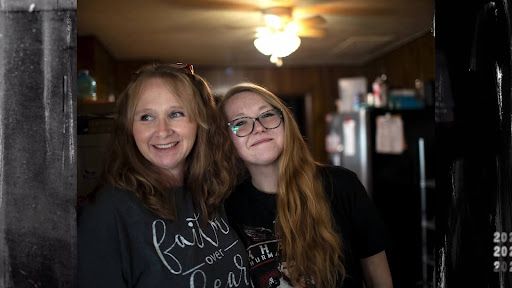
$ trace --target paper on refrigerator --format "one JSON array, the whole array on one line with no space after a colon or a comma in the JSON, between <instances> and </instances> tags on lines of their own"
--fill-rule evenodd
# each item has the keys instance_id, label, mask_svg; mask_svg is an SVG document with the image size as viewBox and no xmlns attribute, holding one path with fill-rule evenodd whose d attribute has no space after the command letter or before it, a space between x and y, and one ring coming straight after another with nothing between
<instances>
[{"instance_id":1,"label":"paper on refrigerator","mask_svg":"<svg viewBox=\"0 0 512 288\"><path fill-rule=\"evenodd\" d=\"M400 115L393 115L388 114L376 117L376 152L383 154L401 154L406 148L403 125L402 119Z\"/></svg>"}]
</instances>

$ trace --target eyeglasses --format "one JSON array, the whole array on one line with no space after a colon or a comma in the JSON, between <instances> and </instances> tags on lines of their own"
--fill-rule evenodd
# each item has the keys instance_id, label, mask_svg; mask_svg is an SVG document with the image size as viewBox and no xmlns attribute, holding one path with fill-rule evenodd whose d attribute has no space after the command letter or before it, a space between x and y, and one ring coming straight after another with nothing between
<instances>
[{"instance_id":1,"label":"eyeglasses","mask_svg":"<svg viewBox=\"0 0 512 288\"><path fill-rule=\"evenodd\" d=\"M249 117L241 117L233 120L227 123L231 130L235 135L239 137L243 137L247 136L253 132L255 125L256 120L266 129L274 129L280 126L282 119L282 112L278 109L272 109L262 113L255 118Z\"/></svg>"}]
</instances>

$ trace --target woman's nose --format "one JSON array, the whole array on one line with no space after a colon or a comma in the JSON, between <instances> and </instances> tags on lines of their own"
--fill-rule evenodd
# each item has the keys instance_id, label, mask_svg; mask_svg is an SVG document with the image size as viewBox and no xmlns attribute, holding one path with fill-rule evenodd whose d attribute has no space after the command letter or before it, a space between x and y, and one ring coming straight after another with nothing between
<instances>
[{"instance_id":1,"label":"woman's nose","mask_svg":"<svg viewBox=\"0 0 512 288\"><path fill-rule=\"evenodd\" d=\"M253 132L261 132L266 130L266 129L259 121L259 120L255 119L253 125L254 125Z\"/></svg>"},{"instance_id":2,"label":"woman's nose","mask_svg":"<svg viewBox=\"0 0 512 288\"><path fill-rule=\"evenodd\" d=\"M159 120L157 126L157 134L160 136L164 137L171 133L172 129L170 124L165 119L163 120Z\"/></svg>"}]
</instances>

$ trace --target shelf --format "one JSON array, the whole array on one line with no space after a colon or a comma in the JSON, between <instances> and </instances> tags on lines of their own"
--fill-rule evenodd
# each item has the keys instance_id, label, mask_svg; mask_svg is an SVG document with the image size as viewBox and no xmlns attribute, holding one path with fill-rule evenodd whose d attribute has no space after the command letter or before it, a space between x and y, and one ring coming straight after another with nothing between
<instances>
[{"instance_id":1,"label":"shelf","mask_svg":"<svg viewBox=\"0 0 512 288\"><path fill-rule=\"evenodd\" d=\"M82 116L89 115L104 116L113 114L115 110L115 103L109 102L81 102L83 103L78 103L77 108L78 115L84 115Z\"/></svg>"}]
</instances>

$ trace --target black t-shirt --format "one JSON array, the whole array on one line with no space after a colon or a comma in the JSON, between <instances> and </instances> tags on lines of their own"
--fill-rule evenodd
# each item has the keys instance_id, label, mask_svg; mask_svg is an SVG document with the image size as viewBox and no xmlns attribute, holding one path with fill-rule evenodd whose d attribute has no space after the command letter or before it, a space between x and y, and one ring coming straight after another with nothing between
<instances>
[{"instance_id":1,"label":"black t-shirt","mask_svg":"<svg viewBox=\"0 0 512 288\"><path fill-rule=\"evenodd\" d=\"M343 285L339 282L337 287L350 288L362 288L362 272L359 260L376 254L384 250L385 246L385 229L372 202L355 174L347 169L331 166L319 166L325 191L329 200L337 229L342 238L344 258L346 273ZM249 256L249 263L251 267L251 279L256 287L290 287L285 274L280 272L285 264L279 260L279 243L276 238L274 228L276 216L276 195L262 192L256 189L249 179L237 187L225 204L228 218L239 234L246 246Z\"/></svg>"},{"instance_id":2,"label":"black t-shirt","mask_svg":"<svg viewBox=\"0 0 512 288\"><path fill-rule=\"evenodd\" d=\"M218 216L211 219L205 227L200 226L198 214L194 211L190 195L181 189L175 190L178 216L175 222L163 220L146 209L132 192L108 187L97 194L96 201L82 208L78 221L78 281L80 287L106 287L110 288L129 287L250 287L250 283L246 252L236 233L228 224L222 209Z\"/></svg>"}]
</instances>

